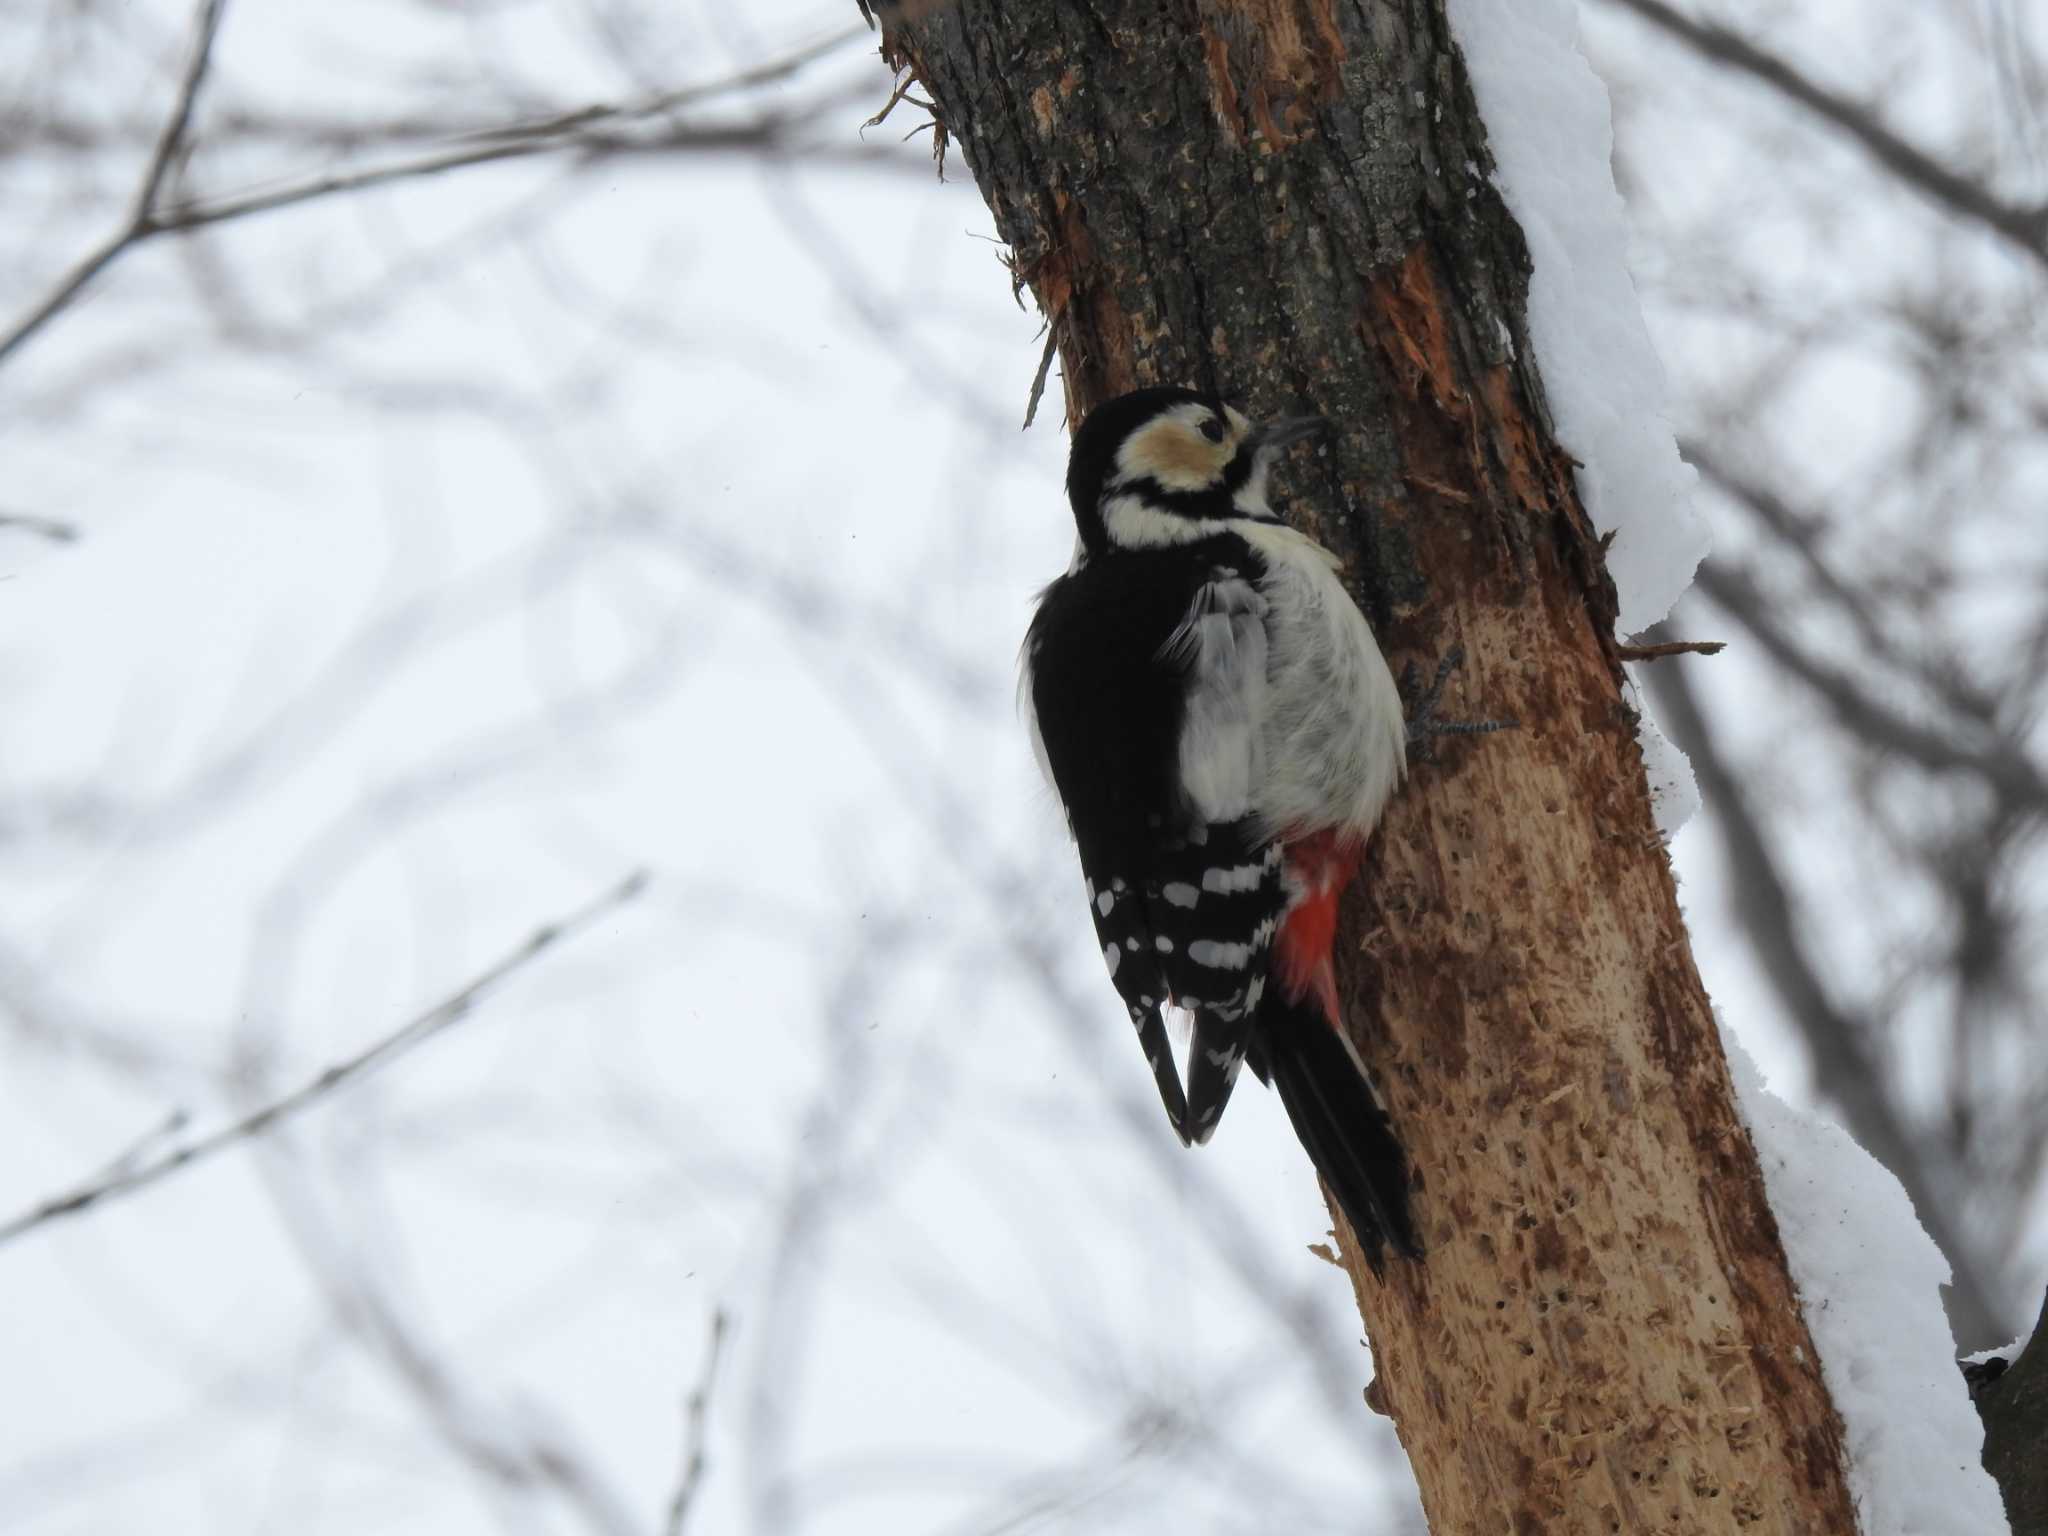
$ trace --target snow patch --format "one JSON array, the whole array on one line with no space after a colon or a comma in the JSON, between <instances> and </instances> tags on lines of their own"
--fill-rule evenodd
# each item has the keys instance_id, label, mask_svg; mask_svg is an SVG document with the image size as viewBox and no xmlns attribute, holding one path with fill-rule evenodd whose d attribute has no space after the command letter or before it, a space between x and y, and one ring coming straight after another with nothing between
<instances>
[{"instance_id":1,"label":"snow patch","mask_svg":"<svg viewBox=\"0 0 2048 1536\"><path fill-rule=\"evenodd\" d=\"M1624 687L1624 699L1637 715L1637 741L1644 765L1656 825L1667 840L1688 822L1702 804L1697 784L1684 752L1658 729L1640 689L1631 678Z\"/></svg>"},{"instance_id":2,"label":"snow patch","mask_svg":"<svg viewBox=\"0 0 2048 1536\"><path fill-rule=\"evenodd\" d=\"M1626 212L1611 172L1612 135L1608 92L1581 52L1575 0L1449 0L1451 26L1466 60L1497 168L1495 182L1527 239L1534 265L1528 304L1528 324L1561 443L1581 462L1577 481L1596 528L1616 535L1607 560L1620 594L1619 632L1634 635L1665 617L1708 549L1706 529L1690 503L1695 473L1681 460L1665 409L1668 390L1626 266Z\"/></svg>"},{"instance_id":3,"label":"snow patch","mask_svg":"<svg viewBox=\"0 0 2048 1536\"><path fill-rule=\"evenodd\" d=\"M1533 262L1527 322L1560 443L1580 462L1577 484L1595 528L1614 535L1606 560L1619 596L1618 633L1633 636L1666 617L1709 548L1707 529L1691 502L1696 473L1681 460L1666 408L1669 390L1628 271L1625 209L1611 172L1612 132L1609 95L1580 49L1576 0L1448 0L1451 27L1466 61L1496 166L1495 183L1525 235ZM1639 737L1662 831L1670 835L1689 818L1699 799L1683 756L1643 715Z\"/></svg>"},{"instance_id":4,"label":"snow patch","mask_svg":"<svg viewBox=\"0 0 2048 1536\"><path fill-rule=\"evenodd\" d=\"M2014 1364L2031 1342L2032 1330L2028 1330L2006 1345L1986 1349L1959 1357L1963 1364L1980 1365L1994 1358L2000 1358Z\"/></svg>"},{"instance_id":5,"label":"snow patch","mask_svg":"<svg viewBox=\"0 0 2048 1536\"><path fill-rule=\"evenodd\" d=\"M1948 1264L1916 1219L1909 1199L1896 1179L1839 1127L1795 1109L1768 1091L1755 1065L1723 1021L1720 1027L1740 1109L1758 1153L1767 1190L1828 1389L1844 1423L1860 1536L1995 1536L2009 1530L1997 1486L1981 1466L1983 1427L1957 1364L1938 1289L1951 1278Z\"/></svg>"}]
</instances>

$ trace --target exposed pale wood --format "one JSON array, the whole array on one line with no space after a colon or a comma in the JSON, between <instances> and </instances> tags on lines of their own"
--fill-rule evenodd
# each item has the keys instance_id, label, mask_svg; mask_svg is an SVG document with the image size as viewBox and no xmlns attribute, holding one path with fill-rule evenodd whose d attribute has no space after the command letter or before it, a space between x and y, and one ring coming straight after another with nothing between
<instances>
[{"instance_id":1,"label":"exposed pale wood","mask_svg":"<svg viewBox=\"0 0 2048 1536\"><path fill-rule=\"evenodd\" d=\"M1378 1359L1375 1401L1394 1417L1438 1533L1851 1533L1839 1423L1821 1383L1654 828L1611 635L1614 599L1562 453L1554 448L1524 326L1525 248L1485 174L1489 159L1467 84L1434 0L1221 0L1020 5L961 0L890 27L884 47L917 73L1056 331L1071 413L1140 382L1193 382L1259 411L1320 409L1344 428L1333 451L1289 466L1300 518L1346 555L1363 602L1393 652L1426 661L1462 644L1465 713L1518 718L1524 728L1452 748L1397 800L1346 912L1343 983L1353 1030L1381 1068L1397 1124L1417 1163L1427 1260L1374 1281L1345 1235L1344 1252Z\"/></svg>"}]
</instances>

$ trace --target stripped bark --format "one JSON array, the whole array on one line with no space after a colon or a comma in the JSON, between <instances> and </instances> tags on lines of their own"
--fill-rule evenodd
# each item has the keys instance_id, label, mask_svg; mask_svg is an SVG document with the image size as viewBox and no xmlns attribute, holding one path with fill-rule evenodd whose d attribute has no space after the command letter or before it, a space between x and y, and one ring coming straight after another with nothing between
<instances>
[{"instance_id":1,"label":"stripped bark","mask_svg":"<svg viewBox=\"0 0 2048 1536\"><path fill-rule=\"evenodd\" d=\"M1524 323L1527 251L1493 186L1484 132L1438 1L1067 0L1055 5L958 4L882 10L885 55L916 74L976 178L1060 345L1070 422L1097 400L1147 382L1212 388L1256 413L1319 409L1343 428L1330 453L1289 466L1297 520L1339 551L1390 655L1428 661L1461 644L1466 711L1526 722L1420 771L1377 835L1371 867L1347 901L1341 967L1348 1017L1416 1163L1426 1258L1375 1280L1337 1224L1380 1371L1371 1398L1395 1419L1435 1533L1853 1532L1839 1421L1826 1394L1682 923L1620 682L1613 589L1548 418Z\"/></svg>"}]
</instances>

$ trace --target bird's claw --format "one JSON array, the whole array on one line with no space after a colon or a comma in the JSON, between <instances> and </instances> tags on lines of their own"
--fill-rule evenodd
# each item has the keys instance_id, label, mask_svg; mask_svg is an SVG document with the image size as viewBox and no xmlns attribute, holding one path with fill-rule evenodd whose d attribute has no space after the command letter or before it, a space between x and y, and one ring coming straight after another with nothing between
<instances>
[{"instance_id":1,"label":"bird's claw","mask_svg":"<svg viewBox=\"0 0 2048 1536\"><path fill-rule=\"evenodd\" d=\"M1453 645L1440 661L1433 679L1426 688L1422 685L1420 670L1413 661L1405 665L1398 685L1407 711L1406 738L1410 755L1423 762L1436 760L1436 741L1443 737L1481 735L1515 727L1519 723L1511 719L1475 721L1443 721L1435 715L1448 680L1465 659L1462 646Z\"/></svg>"}]
</instances>

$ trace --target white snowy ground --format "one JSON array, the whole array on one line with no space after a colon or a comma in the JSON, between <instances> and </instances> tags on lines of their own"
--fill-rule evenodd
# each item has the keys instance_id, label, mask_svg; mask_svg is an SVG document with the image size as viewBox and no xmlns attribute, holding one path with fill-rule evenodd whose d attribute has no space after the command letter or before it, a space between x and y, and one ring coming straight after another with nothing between
<instances>
[{"instance_id":1,"label":"white snowy ground","mask_svg":"<svg viewBox=\"0 0 2048 1536\"><path fill-rule=\"evenodd\" d=\"M206 329L169 251L144 252L0 378L9 501L79 523L79 543L0 542L0 805L15 852L0 867L0 971L15 1018L0 1038L1 1212L101 1166L178 1106L203 1125L367 1041L633 866L654 871L650 897L259 1157L236 1152L177 1184L0 1249L0 1519L10 1531L656 1529L714 1308L736 1319L713 1407L700 1531L976 1531L1025 1509L1045 1528L1267 1530L1411 1507L1388 1428L1357 1400L1368 1371L1343 1278L1305 1253L1325 1225L1280 1116L1254 1092L1202 1155L1166 1154L1075 905L1076 881L1010 709L1010 665L1032 591L1068 558L1057 426L1016 434L1035 326L1011 306L973 187L896 171L768 172L731 162L664 172L626 161L588 179L568 219L516 224L550 170L495 167L239 229L229 250L258 312L288 318L309 291L354 310L314 351L194 361L177 342ZM444 51L409 8L341 33L255 6L233 11L222 68L287 100L357 88L389 60ZM1698 554L1694 528L1658 539L1684 475L1643 426L1586 397L1582 458L1616 443L1595 507L1625 528L1630 614L1654 619ZM1709 983L1777 1078L1798 1068L1717 926L1712 857L1679 840ZM542 1441L574 1447L602 1488L530 1498L462 1467ZM841 0L814 0L703 64L708 77L844 23ZM1557 224L1588 303L1611 296L1618 266ZM94 387L42 419L9 411L78 373ZM1589 110L1557 117L1604 158ZM426 263L447 277L415 291L396 279ZM379 1303L413 1330L395 1350Z\"/></svg>"}]
</instances>

